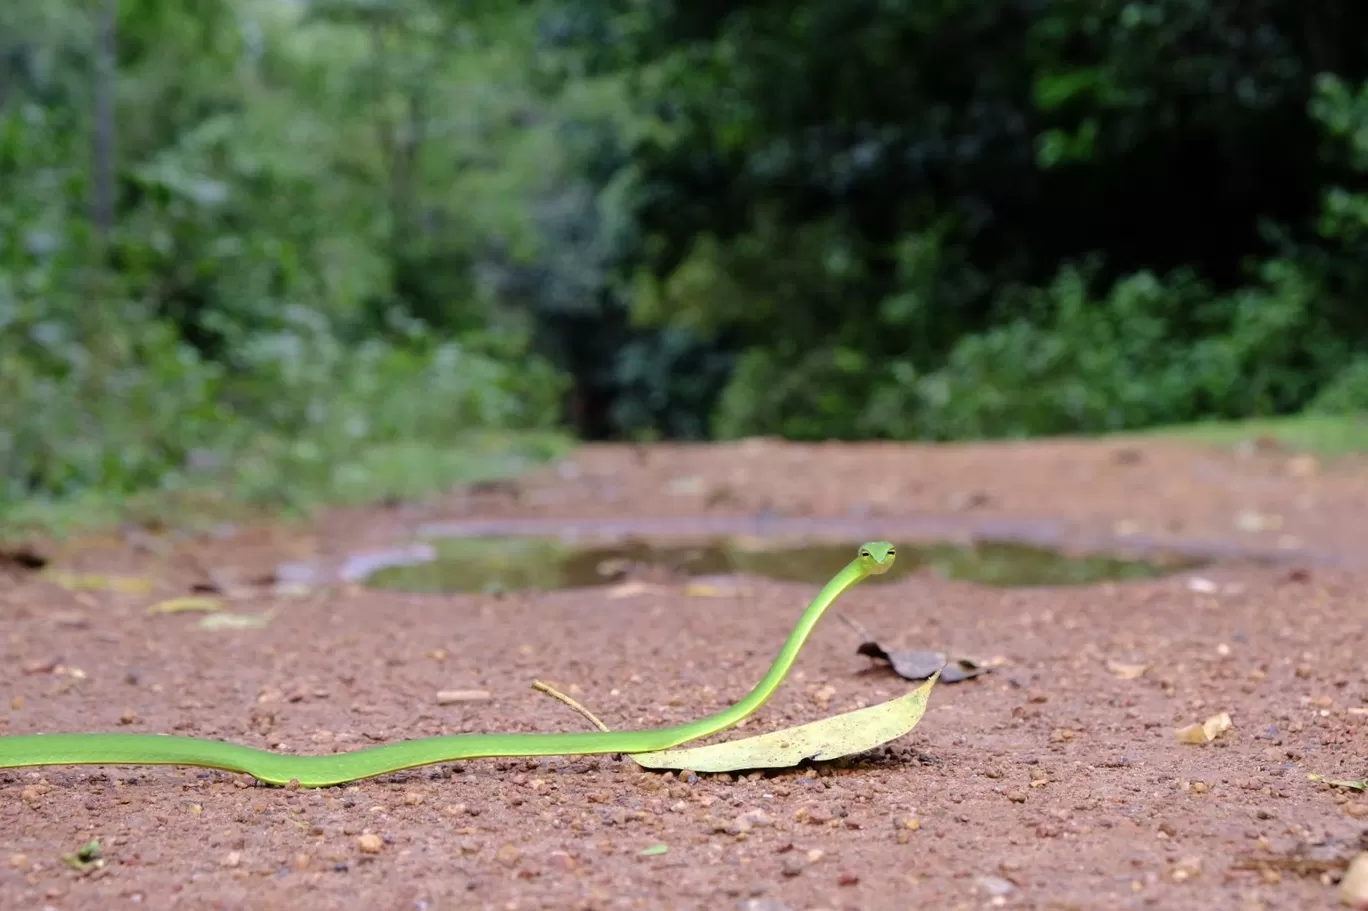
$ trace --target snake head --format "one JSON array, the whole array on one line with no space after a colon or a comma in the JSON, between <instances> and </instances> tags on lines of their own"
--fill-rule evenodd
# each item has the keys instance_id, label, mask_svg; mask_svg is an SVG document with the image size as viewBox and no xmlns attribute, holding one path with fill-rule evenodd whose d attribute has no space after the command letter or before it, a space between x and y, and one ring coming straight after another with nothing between
<instances>
[{"instance_id":1,"label":"snake head","mask_svg":"<svg viewBox=\"0 0 1368 911\"><path fill-rule=\"evenodd\" d=\"M858 557L862 569L867 573L876 575L885 573L893 566L896 554L894 545L886 541L878 541L861 544Z\"/></svg>"}]
</instances>

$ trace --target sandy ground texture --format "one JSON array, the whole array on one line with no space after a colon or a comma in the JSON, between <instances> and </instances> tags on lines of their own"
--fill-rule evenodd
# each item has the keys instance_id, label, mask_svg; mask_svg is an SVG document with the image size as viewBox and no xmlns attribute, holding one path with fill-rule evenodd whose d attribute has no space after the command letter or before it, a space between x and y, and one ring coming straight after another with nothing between
<instances>
[{"instance_id":1,"label":"sandy ground texture","mask_svg":"<svg viewBox=\"0 0 1368 911\"><path fill-rule=\"evenodd\" d=\"M876 528L914 517L1051 529L1063 538L1186 540L1283 554L1282 564L1223 563L1159 579L1070 588L998 589L924 575L851 590L838 609L894 646L933 648L996 662L990 674L934 690L923 722L902 740L854 760L742 777L648 773L622 757L468 760L317 791L258 786L243 775L179 768L46 768L0 772L0 908L461 908L936 909L1019 908L1333 908L1346 864L1368 845L1368 795L1329 783L1368 776L1368 568L1368 460L1322 462L1292 453L1084 443L949 447L783 445L764 441L712 447L590 447L521 481L481 486L431 503L325 516L314 529L254 528L203 540L131 531L46 552L55 578L10 560L0 565L0 732L129 731L193 734L297 753L329 752L443 732L585 730L584 720L528 686L535 677L557 683L617 728L683 722L731 703L758 680L816 587L747 577L704 598L667 579L612 598L604 588L491 596L397 594L346 584L279 590L265 584L276 561L336 556L439 520L740 517L857 519ZM852 627L830 617L821 622L778 695L731 738L881 702L916 687L861 654ZM202 629L199 613L147 612L157 602L215 587L233 597L232 612L263 616L261 627ZM1174 731L1227 712L1233 726L1208 743L1181 743ZM88 864L68 857L98 838L103 857Z\"/></svg>"}]
</instances>

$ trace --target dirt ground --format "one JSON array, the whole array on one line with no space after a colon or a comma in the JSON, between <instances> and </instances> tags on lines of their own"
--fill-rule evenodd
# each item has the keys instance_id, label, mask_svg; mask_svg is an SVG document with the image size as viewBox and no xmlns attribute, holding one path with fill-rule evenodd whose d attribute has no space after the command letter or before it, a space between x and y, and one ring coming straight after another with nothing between
<instances>
[{"instance_id":1,"label":"dirt ground","mask_svg":"<svg viewBox=\"0 0 1368 911\"><path fill-rule=\"evenodd\" d=\"M138 531L41 550L61 572L117 574L85 589L10 562L0 568L0 734L94 730L193 734L307 754L443 732L584 730L582 719L528 686L534 677L558 683L617 728L683 722L734 701L758 680L815 588L750 578L725 597L693 597L669 581L627 598L592 589L491 596L399 594L339 583L293 592L265 585L278 561L316 559L333 567L349 551L404 541L418 527L446 520L727 519L779 532L800 519L859 522L861 531L940 521L960 536L1013 530L1078 546L1162 543L1282 558L1261 563L1235 559L1156 580L1071 588L999 589L923 576L848 592L839 609L894 645L935 648L1003 662L984 677L934 689L925 718L908 737L855 761L742 777L646 773L620 757L466 761L318 791L260 787L242 775L178 768L48 768L0 772L0 908L682 909L1273 908L1332 908L1345 863L1368 846L1368 795L1318 779L1357 781L1368 775L1368 601L1368 458L1325 462L1261 446L1241 452L1074 442L955 447L796 445L757 441L726 446L589 447L520 481L484 485L427 503L329 514L311 528L249 527L198 540ZM819 625L784 687L732 738L887 700L915 686L858 654L853 630L830 617ZM228 590L237 613L275 611L263 628L202 630L198 614L146 612L158 600L194 593L195 587ZM1208 744L1178 743L1174 730L1227 712L1234 727ZM76 869L62 858L98 837L104 860ZM461 689L488 694L451 703L436 694Z\"/></svg>"}]
</instances>

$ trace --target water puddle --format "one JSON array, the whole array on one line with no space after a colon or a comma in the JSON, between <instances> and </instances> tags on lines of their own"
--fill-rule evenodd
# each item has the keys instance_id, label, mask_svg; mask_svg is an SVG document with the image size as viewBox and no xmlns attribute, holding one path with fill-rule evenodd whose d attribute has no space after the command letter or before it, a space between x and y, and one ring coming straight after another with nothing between
<instances>
[{"instance_id":1,"label":"water puddle","mask_svg":"<svg viewBox=\"0 0 1368 911\"><path fill-rule=\"evenodd\" d=\"M578 544L555 538L508 537L504 538L448 538L436 544L428 561L386 566L366 575L365 583L372 587L411 592L497 593L531 589L544 590L610 585L633 577L659 581L744 574L816 585L823 584L851 559L861 541L792 543L724 538L697 543L653 543L637 539L603 545ZM1175 559L1148 561L1105 555L1070 556L1044 547L1005 541L982 541L971 544L934 543L917 546L900 543L895 567L882 577L873 577L864 585L893 581L927 569L942 577L997 586L1078 585L1113 580L1152 578L1199 566L1203 561Z\"/></svg>"}]
</instances>

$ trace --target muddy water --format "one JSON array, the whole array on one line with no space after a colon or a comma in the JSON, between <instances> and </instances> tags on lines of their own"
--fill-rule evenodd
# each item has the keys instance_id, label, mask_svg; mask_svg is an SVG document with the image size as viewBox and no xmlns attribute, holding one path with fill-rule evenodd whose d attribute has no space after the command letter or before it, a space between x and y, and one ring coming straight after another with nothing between
<instances>
[{"instance_id":1,"label":"muddy water","mask_svg":"<svg viewBox=\"0 0 1368 911\"><path fill-rule=\"evenodd\" d=\"M339 581L410 591L499 591L594 586L620 580L624 572L658 571L685 576L745 573L808 583L822 583L850 558L860 541L887 539L899 545L900 559L891 579L927 568L942 576L1000 585L1074 584L1154 576L1213 563L1336 565L1345 562L1331 554L1248 547L1235 542L1100 533L1070 522L1044 519L927 517L810 518L757 515L596 518L488 518L425 523L396 535L408 542L317 561L278 566L278 578L314 586Z\"/></svg>"},{"instance_id":2,"label":"muddy water","mask_svg":"<svg viewBox=\"0 0 1368 911\"><path fill-rule=\"evenodd\" d=\"M588 546L551 538L451 538L437 545L429 561L389 566L371 573L366 581L373 587L407 591L440 592L496 592L535 589L565 589L612 584L636 577L684 579L736 575L750 575L820 586L852 558L861 541L786 542L724 538L686 543L634 539L610 545ZM1149 561L1104 555L1069 555L1046 548L1008 541L987 541L964 544L944 542L899 546L897 562L889 573L869 580L873 585L929 570L938 576L1000 586L1086 584L1115 579L1149 578L1198 565L1192 560Z\"/></svg>"}]
</instances>

